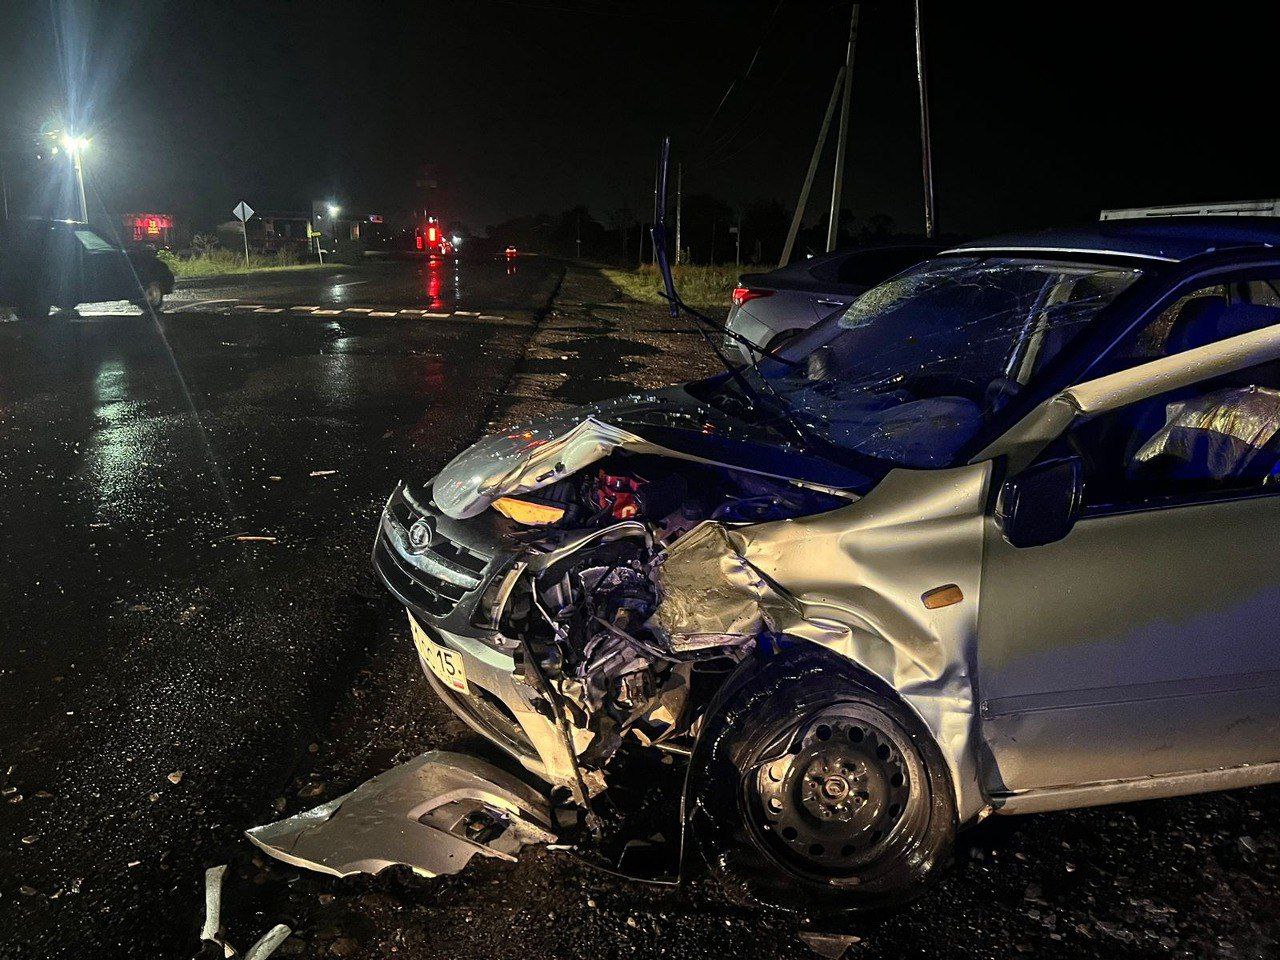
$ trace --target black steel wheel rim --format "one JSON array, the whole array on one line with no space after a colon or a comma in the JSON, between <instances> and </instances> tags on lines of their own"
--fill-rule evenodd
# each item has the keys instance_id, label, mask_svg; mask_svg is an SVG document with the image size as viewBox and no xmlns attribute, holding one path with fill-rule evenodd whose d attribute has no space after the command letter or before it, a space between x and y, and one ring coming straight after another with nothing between
<instances>
[{"instance_id":1,"label":"black steel wheel rim","mask_svg":"<svg viewBox=\"0 0 1280 960\"><path fill-rule=\"evenodd\" d=\"M749 822L759 842L769 853L794 870L826 877L853 875L886 856L911 828L923 804L922 773L903 734L883 715L855 704L838 704L819 710L763 746L744 774L744 794Z\"/></svg>"}]
</instances>

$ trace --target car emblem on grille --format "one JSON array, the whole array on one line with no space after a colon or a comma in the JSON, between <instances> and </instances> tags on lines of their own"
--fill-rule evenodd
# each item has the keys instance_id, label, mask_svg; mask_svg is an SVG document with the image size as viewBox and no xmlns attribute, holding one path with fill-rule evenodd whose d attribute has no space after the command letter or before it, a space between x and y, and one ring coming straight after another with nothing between
<instances>
[{"instance_id":1,"label":"car emblem on grille","mask_svg":"<svg viewBox=\"0 0 1280 960\"><path fill-rule=\"evenodd\" d=\"M408 531L408 540L411 547L415 552L421 552L430 547L435 535L434 522L429 518L424 517L413 523Z\"/></svg>"}]
</instances>

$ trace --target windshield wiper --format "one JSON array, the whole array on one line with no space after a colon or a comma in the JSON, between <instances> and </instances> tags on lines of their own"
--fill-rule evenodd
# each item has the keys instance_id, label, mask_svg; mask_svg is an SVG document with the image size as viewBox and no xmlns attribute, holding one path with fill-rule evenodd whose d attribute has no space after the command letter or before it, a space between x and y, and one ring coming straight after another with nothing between
<instances>
[{"instance_id":1,"label":"windshield wiper","mask_svg":"<svg viewBox=\"0 0 1280 960\"><path fill-rule=\"evenodd\" d=\"M679 318L681 310L695 321L694 325L713 354L750 400L765 409L775 408L774 404L767 403L762 395L742 374L740 368L728 359L710 335L708 328L724 333L756 352L794 368L802 366L798 362L779 356L771 351L757 347L745 338L722 326L684 302L677 292L666 250L665 215L667 175L670 141L668 137L663 139L658 162L659 166L655 205L654 223L651 233L654 252L664 284L663 296L668 302L672 319ZM776 392L762 375L761 382L776 402L776 409L781 413L802 445L820 445L818 438L794 417L794 411ZM758 357L750 366L758 374Z\"/></svg>"}]
</instances>

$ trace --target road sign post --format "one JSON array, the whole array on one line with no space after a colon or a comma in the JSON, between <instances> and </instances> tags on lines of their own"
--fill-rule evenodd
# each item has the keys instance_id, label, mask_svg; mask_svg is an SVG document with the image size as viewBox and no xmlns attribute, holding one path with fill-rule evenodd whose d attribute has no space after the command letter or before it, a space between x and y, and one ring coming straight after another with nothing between
<instances>
[{"instance_id":1,"label":"road sign post","mask_svg":"<svg viewBox=\"0 0 1280 960\"><path fill-rule=\"evenodd\" d=\"M249 253L247 239L247 221L254 213L253 209L245 202L241 200L233 210L233 214L242 222L242 233L244 245L244 253L246 270L249 266Z\"/></svg>"}]
</instances>

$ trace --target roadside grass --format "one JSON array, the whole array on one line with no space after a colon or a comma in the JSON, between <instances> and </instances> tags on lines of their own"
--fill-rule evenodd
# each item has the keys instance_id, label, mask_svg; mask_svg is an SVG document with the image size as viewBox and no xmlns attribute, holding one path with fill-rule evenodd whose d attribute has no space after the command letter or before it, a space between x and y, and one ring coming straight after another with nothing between
<instances>
[{"instance_id":1,"label":"roadside grass","mask_svg":"<svg viewBox=\"0 0 1280 960\"><path fill-rule=\"evenodd\" d=\"M250 252L248 267L242 254L228 250L216 249L184 259L168 251L161 250L158 255L170 268L176 278L203 277L230 274L239 274L273 270L291 270L316 268L322 265L315 262L303 263L293 251L281 251L269 254Z\"/></svg>"},{"instance_id":2,"label":"roadside grass","mask_svg":"<svg viewBox=\"0 0 1280 960\"><path fill-rule=\"evenodd\" d=\"M728 309L733 288L744 268L731 265L684 265L672 268L677 289L685 301L695 307ZM603 275L629 297L646 303L665 304L666 300L659 294L663 282L656 269L649 264L639 269L602 268Z\"/></svg>"}]
</instances>

